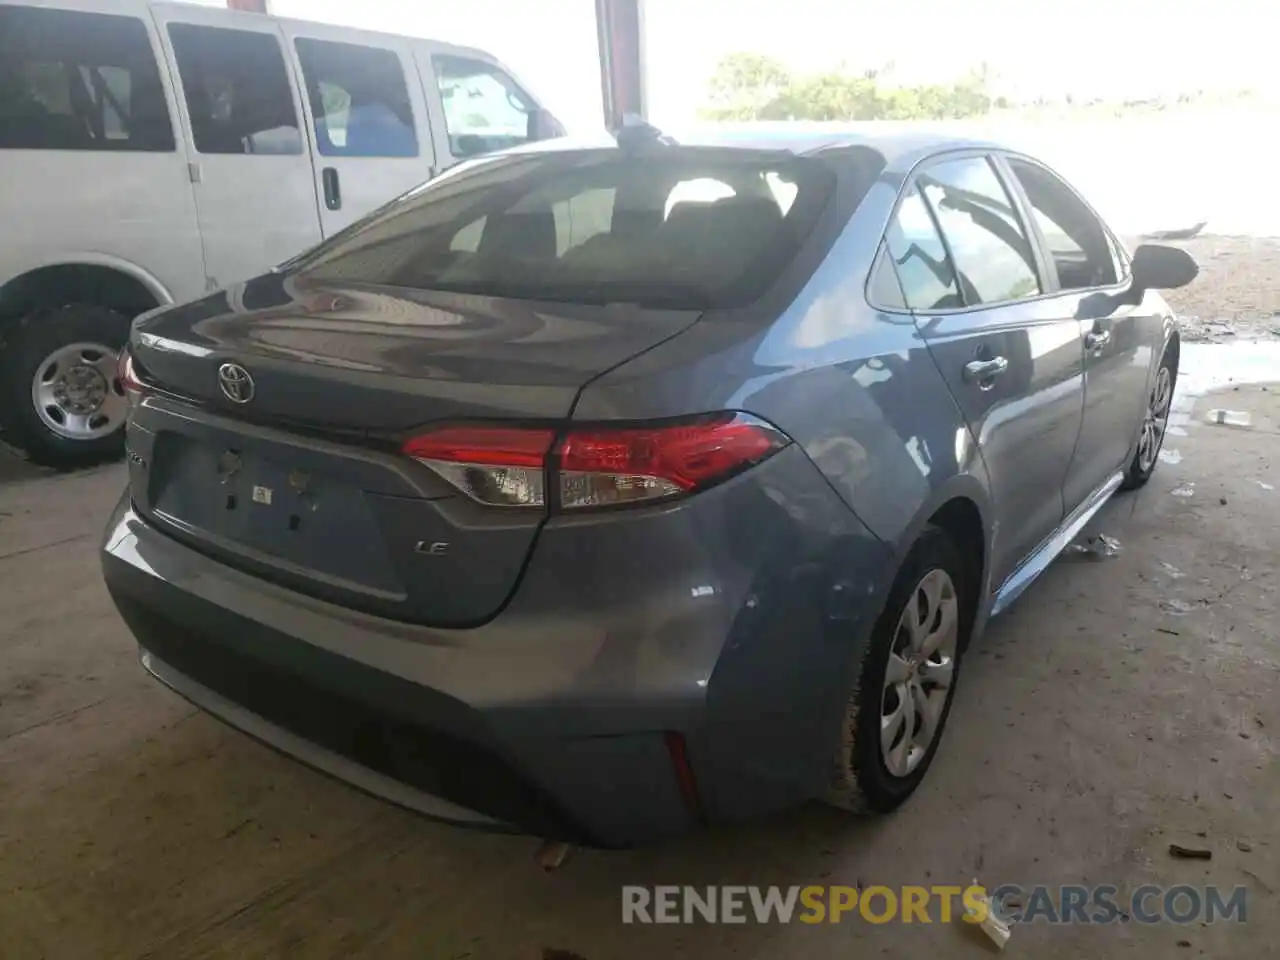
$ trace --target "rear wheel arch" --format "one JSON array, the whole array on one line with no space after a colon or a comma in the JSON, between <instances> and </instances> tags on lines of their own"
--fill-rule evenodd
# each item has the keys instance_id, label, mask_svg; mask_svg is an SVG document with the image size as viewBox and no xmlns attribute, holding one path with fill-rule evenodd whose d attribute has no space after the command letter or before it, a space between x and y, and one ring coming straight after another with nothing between
<instances>
[{"instance_id":1,"label":"rear wheel arch","mask_svg":"<svg viewBox=\"0 0 1280 960\"><path fill-rule=\"evenodd\" d=\"M958 547L977 560L982 581L987 577L994 531L994 516L987 489L985 474L958 473L934 487L927 498L916 508L912 522L903 529L891 544L898 566L904 560L917 541L929 526L936 526L953 536ZM983 469L978 459L977 470Z\"/></svg>"},{"instance_id":2,"label":"rear wheel arch","mask_svg":"<svg viewBox=\"0 0 1280 960\"><path fill-rule=\"evenodd\" d=\"M972 625L979 609L981 593L985 580L988 553L986 529L981 511L973 500L965 496L956 496L943 503L929 518L928 525L941 529L949 536L966 561L973 564L962 587L966 602L962 607L966 620L964 636L968 637L968 630Z\"/></svg>"}]
</instances>

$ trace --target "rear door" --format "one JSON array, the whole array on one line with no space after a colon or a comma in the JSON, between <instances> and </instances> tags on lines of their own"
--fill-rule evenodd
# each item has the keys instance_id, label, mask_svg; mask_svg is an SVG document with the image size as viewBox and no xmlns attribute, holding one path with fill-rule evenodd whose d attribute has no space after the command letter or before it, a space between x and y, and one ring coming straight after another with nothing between
<instances>
[{"instance_id":1,"label":"rear door","mask_svg":"<svg viewBox=\"0 0 1280 960\"><path fill-rule=\"evenodd\" d=\"M917 325L964 414L988 470L996 512L992 564L993 583L1000 584L1064 519L1062 489L1080 427L1083 390L1080 322L1062 318L1055 302L1043 296L1042 263L989 157L948 155L923 166L903 200L888 238L908 304L917 316Z\"/></svg>"},{"instance_id":2,"label":"rear door","mask_svg":"<svg viewBox=\"0 0 1280 960\"><path fill-rule=\"evenodd\" d=\"M298 92L285 65L280 31L273 19L252 14L234 14L187 5L156 4L153 11L180 89L179 108L185 133L189 174L194 186L204 252L206 287L213 288L245 280L319 242L320 220L300 123Z\"/></svg>"},{"instance_id":3,"label":"rear door","mask_svg":"<svg viewBox=\"0 0 1280 960\"><path fill-rule=\"evenodd\" d=\"M1060 316L1078 318L1082 326L1085 381L1084 414L1079 440L1064 487L1065 506L1070 512L1127 464L1145 409L1148 377L1156 358L1151 347L1160 341L1161 316L1128 301L1128 288L1112 237L1096 215L1070 187L1045 166L1012 155L1004 160L1013 186L1024 195L1031 222L1048 254L1048 267L1061 294L1057 300Z\"/></svg>"},{"instance_id":4,"label":"rear door","mask_svg":"<svg viewBox=\"0 0 1280 960\"><path fill-rule=\"evenodd\" d=\"M408 40L296 21L282 21L282 27L296 61L304 92L323 233L327 237L390 200L434 176L435 159L426 106Z\"/></svg>"}]
</instances>

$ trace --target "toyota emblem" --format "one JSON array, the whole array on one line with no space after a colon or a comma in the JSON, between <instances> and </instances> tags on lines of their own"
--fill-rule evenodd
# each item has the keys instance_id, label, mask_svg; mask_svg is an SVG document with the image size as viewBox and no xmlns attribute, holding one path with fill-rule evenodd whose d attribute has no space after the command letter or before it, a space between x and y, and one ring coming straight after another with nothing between
<instances>
[{"instance_id":1,"label":"toyota emblem","mask_svg":"<svg viewBox=\"0 0 1280 960\"><path fill-rule=\"evenodd\" d=\"M255 383L249 372L243 367L234 363L224 363L219 368L217 374L219 386L225 397L234 403L243 404L250 402L253 398L255 393Z\"/></svg>"}]
</instances>

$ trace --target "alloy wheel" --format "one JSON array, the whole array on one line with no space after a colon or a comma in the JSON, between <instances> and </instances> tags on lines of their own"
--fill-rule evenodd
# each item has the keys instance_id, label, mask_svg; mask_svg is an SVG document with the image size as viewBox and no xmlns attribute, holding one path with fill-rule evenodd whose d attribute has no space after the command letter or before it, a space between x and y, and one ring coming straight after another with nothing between
<instances>
[{"instance_id":1,"label":"alloy wheel","mask_svg":"<svg viewBox=\"0 0 1280 960\"><path fill-rule=\"evenodd\" d=\"M1162 365L1157 374L1157 378L1152 390L1146 414L1143 421L1138 450L1138 468L1144 474L1153 468L1165 435L1172 398L1172 374L1168 365Z\"/></svg>"},{"instance_id":2,"label":"alloy wheel","mask_svg":"<svg viewBox=\"0 0 1280 960\"><path fill-rule=\"evenodd\" d=\"M939 732L940 723L954 677L959 631L959 602L954 582L944 569L933 569L922 578L910 595L897 624L886 670L881 702L880 735L881 754L886 770L895 777L907 777L922 762Z\"/></svg>"}]
</instances>

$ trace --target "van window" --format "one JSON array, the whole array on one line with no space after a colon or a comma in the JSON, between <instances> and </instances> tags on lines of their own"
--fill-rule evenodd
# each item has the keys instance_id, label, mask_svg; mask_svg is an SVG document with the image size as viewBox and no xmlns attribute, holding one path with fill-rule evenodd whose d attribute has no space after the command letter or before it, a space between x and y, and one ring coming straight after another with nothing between
<instances>
[{"instance_id":1,"label":"van window","mask_svg":"<svg viewBox=\"0 0 1280 960\"><path fill-rule=\"evenodd\" d=\"M195 147L202 154L301 154L302 142L293 97L279 43L269 34L251 31L172 23L169 28L190 117Z\"/></svg>"},{"instance_id":2,"label":"van window","mask_svg":"<svg viewBox=\"0 0 1280 960\"><path fill-rule=\"evenodd\" d=\"M172 152L176 147L160 74L144 23L133 17L5 5L0 7L0 149L23 149Z\"/></svg>"},{"instance_id":3,"label":"van window","mask_svg":"<svg viewBox=\"0 0 1280 960\"><path fill-rule=\"evenodd\" d=\"M787 268L829 202L837 176L822 160L744 153L728 158L722 152L674 147L640 161L612 150L555 152L503 156L429 183L352 230L315 249L293 265L305 278L334 283L352 282L526 299L584 303L635 302L643 305L690 309L749 304ZM681 200L667 210L668 198L681 185L705 180L733 186L733 195ZM785 212L770 187L770 173L796 188Z\"/></svg>"},{"instance_id":4,"label":"van window","mask_svg":"<svg viewBox=\"0 0 1280 960\"><path fill-rule=\"evenodd\" d=\"M530 98L498 67L482 61L452 56L436 56L433 61L443 107L450 150L454 157L463 158L515 146L529 141L529 118L535 106Z\"/></svg>"},{"instance_id":5,"label":"van window","mask_svg":"<svg viewBox=\"0 0 1280 960\"><path fill-rule=\"evenodd\" d=\"M319 153L326 156L374 157L418 157L418 146L413 113L400 59L393 51L354 44L299 38L295 43L308 91Z\"/></svg>"}]
</instances>

